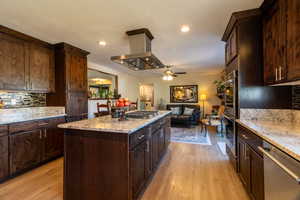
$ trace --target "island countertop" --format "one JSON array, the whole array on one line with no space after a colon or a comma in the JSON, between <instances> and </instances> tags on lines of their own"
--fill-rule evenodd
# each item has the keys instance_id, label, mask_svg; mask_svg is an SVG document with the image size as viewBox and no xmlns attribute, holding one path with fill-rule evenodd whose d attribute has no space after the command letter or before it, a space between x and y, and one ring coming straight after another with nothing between
<instances>
[{"instance_id":1,"label":"island countertop","mask_svg":"<svg viewBox=\"0 0 300 200\"><path fill-rule=\"evenodd\" d=\"M296 123L284 122L261 121L255 120L236 120L237 122L246 128L247 128L268 142L280 149L294 158L299 161L300 161L300 125Z\"/></svg>"},{"instance_id":2,"label":"island countertop","mask_svg":"<svg viewBox=\"0 0 300 200\"><path fill-rule=\"evenodd\" d=\"M127 118L129 119L123 121L119 121L118 118L112 118L110 115L106 116L79 121L62 124L58 126L59 128L68 129L82 130L93 131L105 132L122 133L130 134L162 118L171 113L171 111L159 111L157 116L154 117L149 119L139 119Z\"/></svg>"}]
</instances>

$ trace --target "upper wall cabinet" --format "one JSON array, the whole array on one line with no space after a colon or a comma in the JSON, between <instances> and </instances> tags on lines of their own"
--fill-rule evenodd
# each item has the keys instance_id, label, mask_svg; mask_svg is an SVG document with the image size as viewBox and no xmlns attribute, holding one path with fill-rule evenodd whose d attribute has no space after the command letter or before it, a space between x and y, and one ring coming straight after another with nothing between
<instances>
[{"instance_id":1,"label":"upper wall cabinet","mask_svg":"<svg viewBox=\"0 0 300 200\"><path fill-rule=\"evenodd\" d=\"M0 71L1 69L0 78L0 90L32 91L35 92L54 92L55 84L54 77L55 79L54 70L54 48L49 44L31 37L4 27L0 25Z\"/></svg>"},{"instance_id":2,"label":"upper wall cabinet","mask_svg":"<svg viewBox=\"0 0 300 200\"><path fill-rule=\"evenodd\" d=\"M26 72L28 60L27 49L28 46L26 42L22 40L0 33L0 72L1 70L0 77L0 89L2 90L6 89L7 90L26 90L27 83L26 76Z\"/></svg>"},{"instance_id":3,"label":"upper wall cabinet","mask_svg":"<svg viewBox=\"0 0 300 200\"><path fill-rule=\"evenodd\" d=\"M40 45L32 44L30 47L30 66L29 70L30 76L30 90L37 91L45 92L49 92L54 91L54 76L55 78L54 69L54 52L53 50L46 47L44 47Z\"/></svg>"},{"instance_id":4,"label":"upper wall cabinet","mask_svg":"<svg viewBox=\"0 0 300 200\"><path fill-rule=\"evenodd\" d=\"M227 65L230 64L231 61L236 57L238 53L237 42L237 30L235 29L233 29L226 43L225 47L226 63Z\"/></svg>"},{"instance_id":5,"label":"upper wall cabinet","mask_svg":"<svg viewBox=\"0 0 300 200\"><path fill-rule=\"evenodd\" d=\"M263 11L263 38L264 72L264 81L266 85L278 84L300 80L300 37L299 33L300 29L300 0L275 0L271 2L266 0L262 7Z\"/></svg>"}]
</instances>

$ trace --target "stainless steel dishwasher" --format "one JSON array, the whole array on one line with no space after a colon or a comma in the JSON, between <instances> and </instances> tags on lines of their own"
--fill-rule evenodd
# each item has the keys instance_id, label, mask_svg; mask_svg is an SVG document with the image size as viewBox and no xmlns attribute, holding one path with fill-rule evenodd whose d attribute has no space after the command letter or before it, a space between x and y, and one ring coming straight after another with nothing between
<instances>
[{"instance_id":1,"label":"stainless steel dishwasher","mask_svg":"<svg viewBox=\"0 0 300 200\"><path fill-rule=\"evenodd\" d=\"M265 196L265 200L300 200L300 163L282 151L266 142L264 142L263 147L259 147L259 151L263 152L264 158L264 174Z\"/></svg>"}]
</instances>

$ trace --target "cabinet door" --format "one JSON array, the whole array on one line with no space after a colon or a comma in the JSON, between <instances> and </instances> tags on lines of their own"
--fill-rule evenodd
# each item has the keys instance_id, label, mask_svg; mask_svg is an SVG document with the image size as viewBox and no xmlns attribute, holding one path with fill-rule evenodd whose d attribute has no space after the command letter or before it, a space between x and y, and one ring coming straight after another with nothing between
<instances>
[{"instance_id":1,"label":"cabinet door","mask_svg":"<svg viewBox=\"0 0 300 200\"><path fill-rule=\"evenodd\" d=\"M254 199L257 200L264 200L264 171L263 158L254 151L252 150L250 150L251 162L251 193Z\"/></svg>"},{"instance_id":2,"label":"cabinet door","mask_svg":"<svg viewBox=\"0 0 300 200\"><path fill-rule=\"evenodd\" d=\"M69 80L68 85L68 89L71 91L79 92L83 92L87 91L87 60L86 56L80 54L74 53L73 54L69 54L67 55L68 59Z\"/></svg>"},{"instance_id":3,"label":"cabinet door","mask_svg":"<svg viewBox=\"0 0 300 200\"><path fill-rule=\"evenodd\" d=\"M9 174L8 150L8 136L2 136L4 137L0 137L0 180L6 178Z\"/></svg>"},{"instance_id":4,"label":"cabinet door","mask_svg":"<svg viewBox=\"0 0 300 200\"><path fill-rule=\"evenodd\" d=\"M158 149L159 153L159 160L160 158L163 154L165 151L165 136L164 129L162 128L160 128L159 133L159 146L158 144L159 148L158 146L159 151Z\"/></svg>"},{"instance_id":5,"label":"cabinet door","mask_svg":"<svg viewBox=\"0 0 300 200\"><path fill-rule=\"evenodd\" d=\"M48 128L44 130L44 149L45 147L44 156L44 160L48 160L49 159L54 158L63 154L63 144L64 132L63 130L58 128L55 125L54 127Z\"/></svg>"},{"instance_id":6,"label":"cabinet door","mask_svg":"<svg viewBox=\"0 0 300 200\"><path fill-rule=\"evenodd\" d=\"M238 150L239 168L239 174L242 181L248 191L250 191L250 163L249 148L246 143L245 143L241 140L239 140L238 143Z\"/></svg>"},{"instance_id":7,"label":"cabinet door","mask_svg":"<svg viewBox=\"0 0 300 200\"><path fill-rule=\"evenodd\" d=\"M78 118L83 115L87 115L88 111L88 100L87 93L85 92L69 92L68 95L68 103L66 109L68 115L73 116L79 116Z\"/></svg>"},{"instance_id":8,"label":"cabinet door","mask_svg":"<svg viewBox=\"0 0 300 200\"><path fill-rule=\"evenodd\" d=\"M53 50L46 47L41 46L33 44L30 47L30 80L29 89L34 91L49 92L53 92L54 90L54 58L54 52Z\"/></svg>"},{"instance_id":9,"label":"cabinet door","mask_svg":"<svg viewBox=\"0 0 300 200\"><path fill-rule=\"evenodd\" d=\"M147 168L147 160L146 162L147 154L147 141L144 141L136 147L135 148L130 154L131 154L131 165L132 185L132 189L134 198L138 197L138 196L144 185L146 181L148 175Z\"/></svg>"},{"instance_id":10,"label":"cabinet door","mask_svg":"<svg viewBox=\"0 0 300 200\"><path fill-rule=\"evenodd\" d=\"M298 0L286 0L287 6L287 56L288 76L288 80L292 81L295 80L299 80L300 78L300 25L300 1Z\"/></svg>"},{"instance_id":11,"label":"cabinet door","mask_svg":"<svg viewBox=\"0 0 300 200\"><path fill-rule=\"evenodd\" d=\"M233 30L230 36L230 60L234 59L233 58L237 56L237 50L238 52L237 45L237 33L236 29L233 29Z\"/></svg>"},{"instance_id":12,"label":"cabinet door","mask_svg":"<svg viewBox=\"0 0 300 200\"><path fill-rule=\"evenodd\" d=\"M39 163L41 161L42 145L42 131L40 130L31 130L33 131L23 132L10 136L10 173L13 174L32 167Z\"/></svg>"},{"instance_id":13,"label":"cabinet door","mask_svg":"<svg viewBox=\"0 0 300 200\"><path fill-rule=\"evenodd\" d=\"M151 144L152 148L152 169L156 168L157 165L159 161L159 137L160 133L159 131L155 131L152 135L151 141L152 145Z\"/></svg>"},{"instance_id":14,"label":"cabinet door","mask_svg":"<svg viewBox=\"0 0 300 200\"><path fill-rule=\"evenodd\" d=\"M28 65L28 45L22 40L17 39L4 34L0 33L0 85L0 89L7 90L26 90L26 73Z\"/></svg>"},{"instance_id":15,"label":"cabinet door","mask_svg":"<svg viewBox=\"0 0 300 200\"><path fill-rule=\"evenodd\" d=\"M286 23L284 4L284 0L279 0L275 2L273 7L268 10L264 17L263 22L263 43L264 65L264 78L265 84L272 84L284 81L286 72Z\"/></svg>"}]
</instances>

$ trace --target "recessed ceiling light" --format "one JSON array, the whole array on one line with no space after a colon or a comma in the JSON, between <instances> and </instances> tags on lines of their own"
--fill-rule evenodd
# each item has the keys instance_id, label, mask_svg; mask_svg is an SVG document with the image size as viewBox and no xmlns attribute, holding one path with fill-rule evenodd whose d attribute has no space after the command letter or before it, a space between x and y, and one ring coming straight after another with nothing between
<instances>
[{"instance_id":1,"label":"recessed ceiling light","mask_svg":"<svg viewBox=\"0 0 300 200\"><path fill-rule=\"evenodd\" d=\"M190 27L187 25L183 25L181 28L181 32L185 33L190 31Z\"/></svg>"},{"instance_id":2,"label":"recessed ceiling light","mask_svg":"<svg viewBox=\"0 0 300 200\"><path fill-rule=\"evenodd\" d=\"M102 46L106 46L106 42L104 41L99 41L99 45Z\"/></svg>"}]
</instances>

